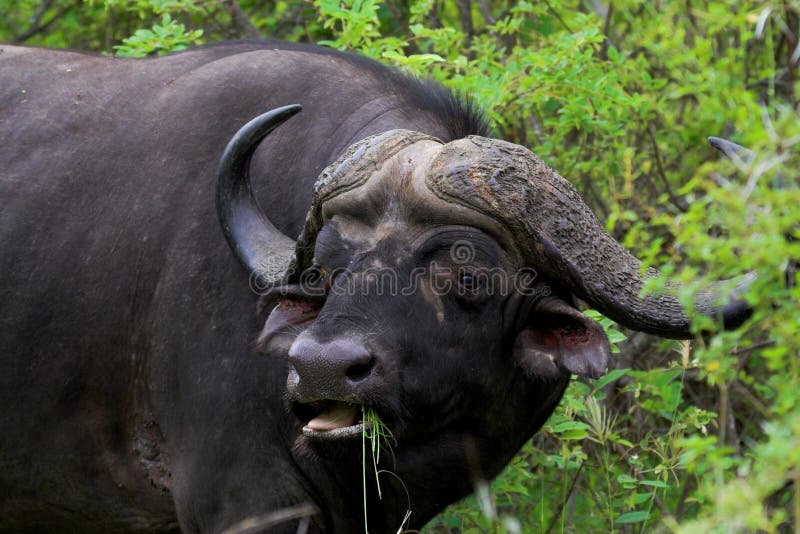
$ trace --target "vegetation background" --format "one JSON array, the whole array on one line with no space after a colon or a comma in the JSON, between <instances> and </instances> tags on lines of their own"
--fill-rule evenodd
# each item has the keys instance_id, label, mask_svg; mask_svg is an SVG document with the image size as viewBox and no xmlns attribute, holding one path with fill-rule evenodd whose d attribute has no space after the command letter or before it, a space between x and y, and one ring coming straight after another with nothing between
<instances>
[{"instance_id":1,"label":"vegetation background","mask_svg":"<svg viewBox=\"0 0 800 534\"><path fill-rule=\"evenodd\" d=\"M680 297L688 304L704 284L754 271L759 276L743 296L755 307L752 319L738 331L722 333L712 320L696 318L695 329L713 332L688 342L665 341L645 335L619 332L608 320L596 315L619 345L613 371L597 382L574 381L557 413L495 482L477 486L475 496L451 507L427 525L425 532L800 532L800 291L794 282L800 224L798 81L800 0L518 0L226 0L0 0L0 42L63 47L129 56L161 54L214 40L268 37L313 42L362 53L417 75L429 76L479 101L500 137L528 146L576 184L611 234L664 273L683 282ZM754 161L725 161L705 143L708 135L731 137L756 152ZM663 291L663 277L648 289Z\"/></svg>"}]
</instances>

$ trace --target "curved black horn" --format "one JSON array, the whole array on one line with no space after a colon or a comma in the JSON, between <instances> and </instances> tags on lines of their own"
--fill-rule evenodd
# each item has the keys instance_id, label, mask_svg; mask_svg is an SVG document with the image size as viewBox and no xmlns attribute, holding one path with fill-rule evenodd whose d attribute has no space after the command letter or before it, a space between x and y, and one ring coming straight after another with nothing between
<instances>
[{"instance_id":1,"label":"curved black horn","mask_svg":"<svg viewBox=\"0 0 800 534\"><path fill-rule=\"evenodd\" d=\"M220 160L217 171L217 185L216 198L218 218L230 248L245 268L260 277L259 283L270 284L278 281L283 277L294 256L295 241L279 231L261 210L252 192L249 176L249 168L253 153L261 141L277 127L302 109L300 105L290 105L274 109L255 118L242 127L229 142Z\"/></svg>"},{"instance_id":2,"label":"curved black horn","mask_svg":"<svg viewBox=\"0 0 800 534\"><path fill-rule=\"evenodd\" d=\"M733 160L737 157L747 164L751 163L755 158L755 153L752 151L742 146L722 138L711 136L707 138L710 145L721 152L727 157Z\"/></svg>"}]
</instances>

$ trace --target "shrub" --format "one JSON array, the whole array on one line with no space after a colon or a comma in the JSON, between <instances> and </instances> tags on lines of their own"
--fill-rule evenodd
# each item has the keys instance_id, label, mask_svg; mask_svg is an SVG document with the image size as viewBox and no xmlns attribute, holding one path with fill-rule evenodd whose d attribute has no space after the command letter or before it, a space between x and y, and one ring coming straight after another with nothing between
<instances>
[{"instance_id":1,"label":"shrub","mask_svg":"<svg viewBox=\"0 0 800 534\"><path fill-rule=\"evenodd\" d=\"M755 272L758 276L741 295L755 308L752 318L736 332L724 332L711 320L697 317L693 324L698 335L689 342L664 341L631 332L627 341L606 318L597 317L620 347L612 372L595 382L574 381L555 414L496 481L477 486L476 496L450 507L426 527L427 532L639 532L650 530L689 532L787 532L797 528L800 511L800 333L799 292L793 276L799 254L800 190L797 177L800 130L797 113L798 0L676 2L661 0L502 2L498 0L316 0L308 2L99 0L76 7L74 2L5 2L0 39L144 55L171 51L202 40L261 35L312 41L365 54L417 75L426 75L474 98L484 107L499 136L527 146L576 184L611 233L664 275L650 282L648 291L662 291L668 276L680 283L680 299L690 307L694 295L711 281ZM704 141L707 135L730 136L757 153L752 162L723 160Z\"/></svg>"}]
</instances>

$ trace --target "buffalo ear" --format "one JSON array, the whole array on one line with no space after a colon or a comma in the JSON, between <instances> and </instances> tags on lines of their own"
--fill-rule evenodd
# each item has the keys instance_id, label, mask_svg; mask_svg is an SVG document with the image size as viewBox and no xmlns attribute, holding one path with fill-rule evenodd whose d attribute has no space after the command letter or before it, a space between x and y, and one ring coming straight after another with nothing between
<instances>
[{"instance_id":1,"label":"buffalo ear","mask_svg":"<svg viewBox=\"0 0 800 534\"><path fill-rule=\"evenodd\" d=\"M296 334L301 330L308 327L316 318L322 305L317 301L289 298L277 299L277 300L265 323L264 327L256 342L256 346L263 351L269 342L281 334L292 333Z\"/></svg>"},{"instance_id":2,"label":"buffalo ear","mask_svg":"<svg viewBox=\"0 0 800 534\"><path fill-rule=\"evenodd\" d=\"M610 354L610 346L606 335L600 325L560 299L553 297L547 297L539 301L531 311L524 326L515 339L513 350L513 355L518 364L531 376L556 378L564 375L564 371L586 377L597 378L605 374Z\"/></svg>"}]
</instances>

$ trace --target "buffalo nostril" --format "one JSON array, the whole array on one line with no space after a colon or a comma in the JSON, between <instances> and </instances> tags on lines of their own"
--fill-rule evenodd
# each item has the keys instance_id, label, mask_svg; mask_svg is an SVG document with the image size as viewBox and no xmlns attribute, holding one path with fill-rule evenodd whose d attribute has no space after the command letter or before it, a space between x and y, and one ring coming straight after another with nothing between
<instances>
[{"instance_id":1,"label":"buffalo nostril","mask_svg":"<svg viewBox=\"0 0 800 534\"><path fill-rule=\"evenodd\" d=\"M361 362L350 366L346 371L346 377L352 382L358 382L368 377L371 373L375 363L375 359L371 357L365 362Z\"/></svg>"},{"instance_id":2,"label":"buffalo nostril","mask_svg":"<svg viewBox=\"0 0 800 534\"><path fill-rule=\"evenodd\" d=\"M350 398L354 393L356 387L363 387L375 374L379 362L358 339L340 338L321 343L312 337L306 335L298 338L289 350L289 375L287 381L287 389L289 393L301 398L314 399L328 398L337 399Z\"/></svg>"}]
</instances>

